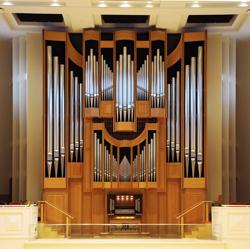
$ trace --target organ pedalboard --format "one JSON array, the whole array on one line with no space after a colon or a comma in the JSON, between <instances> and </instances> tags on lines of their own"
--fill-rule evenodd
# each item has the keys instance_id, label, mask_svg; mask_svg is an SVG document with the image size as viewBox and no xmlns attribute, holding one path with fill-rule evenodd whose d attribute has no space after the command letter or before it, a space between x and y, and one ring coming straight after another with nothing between
<instances>
[{"instance_id":1,"label":"organ pedalboard","mask_svg":"<svg viewBox=\"0 0 250 249\"><path fill-rule=\"evenodd\" d=\"M145 222L151 219L147 214L147 210L153 208L150 202L154 200L159 204L164 197L165 208L175 205L176 212L170 213L167 219L171 221L182 206L197 199L204 200L206 195L206 113L206 32L175 34L169 34L164 30L117 30L113 31L90 29L85 29L82 34L74 34L63 32L44 31L44 176L43 195L45 199L54 197L56 203L59 192L62 199L59 203L69 203L65 206L70 210L69 202L80 201L79 207L83 207L84 201L89 200L90 205L75 211L79 222L95 221L95 214L90 212L93 208L95 198L100 198L107 208L103 213L103 222L108 220L110 215L126 216L139 214ZM175 191L178 196L178 202L171 204ZM161 221L160 209L156 209L157 221ZM90 214L92 219L83 220Z\"/></svg>"}]
</instances>

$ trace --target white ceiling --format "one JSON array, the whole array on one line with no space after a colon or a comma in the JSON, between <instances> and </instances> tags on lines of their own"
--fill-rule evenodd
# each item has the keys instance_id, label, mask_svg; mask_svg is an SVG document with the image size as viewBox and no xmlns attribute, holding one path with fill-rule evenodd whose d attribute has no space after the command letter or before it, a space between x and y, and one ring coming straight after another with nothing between
<instances>
[{"instance_id":1,"label":"white ceiling","mask_svg":"<svg viewBox=\"0 0 250 249\"><path fill-rule=\"evenodd\" d=\"M193 14L235 14L238 16L231 25L219 25L206 27L209 31L218 32L225 32L242 37L250 37L250 19L248 11L248 6L239 8L239 4L243 1L219 1L215 0L185 1L177 0L173 1L167 0L155 0L151 1L143 0L116 1L82 0L19 0L9 1L14 5L4 5L4 1L0 1L0 6L2 8L0 15L0 38L13 36L22 32L39 31L44 28L49 29L54 29L57 27L47 27L36 25L26 25L18 24L12 13L59 13L63 14L65 25L68 31L79 32L84 28L91 27L101 24L101 14L137 14L150 15L150 24L160 28L165 28L170 32L179 32L185 27L188 15ZM128 8L123 8L119 6L125 2L132 6ZM191 8L194 2L199 4L201 8ZM101 8L97 6L101 3L107 4L107 8ZM153 5L153 8L145 8L147 4ZM54 7L50 4L59 5ZM250 1L249 6L250 9Z\"/></svg>"}]
</instances>

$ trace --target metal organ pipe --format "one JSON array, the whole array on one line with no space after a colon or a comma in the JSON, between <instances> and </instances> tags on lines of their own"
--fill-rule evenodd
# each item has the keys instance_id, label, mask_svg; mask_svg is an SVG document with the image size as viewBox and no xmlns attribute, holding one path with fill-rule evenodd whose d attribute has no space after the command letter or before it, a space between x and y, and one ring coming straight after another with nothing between
<instances>
[{"instance_id":1,"label":"metal organ pipe","mask_svg":"<svg viewBox=\"0 0 250 249\"><path fill-rule=\"evenodd\" d=\"M65 158L65 133L64 135L65 129L65 103L64 98L65 98L64 79L64 65L61 64L60 67L60 113L61 117L60 122L60 147L61 161L60 159L61 167L61 173L62 177L64 176Z\"/></svg>"},{"instance_id":2,"label":"metal organ pipe","mask_svg":"<svg viewBox=\"0 0 250 249\"><path fill-rule=\"evenodd\" d=\"M134 86L133 73L133 62L131 59L131 55L127 53L127 48L123 46L123 53L119 55L119 59L116 63L116 89L117 87L116 96L117 94L116 101L116 112L117 118L116 120L120 122L129 122L133 121L134 95L134 89L133 84Z\"/></svg>"},{"instance_id":3,"label":"metal organ pipe","mask_svg":"<svg viewBox=\"0 0 250 249\"><path fill-rule=\"evenodd\" d=\"M197 144L197 152L198 168L199 176L200 178L202 174L203 160L203 50L202 46L198 46L198 62L197 71L198 69L197 76L197 128L198 132L197 137L198 135Z\"/></svg>"},{"instance_id":4,"label":"metal organ pipe","mask_svg":"<svg viewBox=\"0 0 250 249\"><path fill-rule=\"evenodd\" d=\"M54 163L55 177L57 177L58 173L59 155L59 65L58 58L59 57L55 56L53 62L53 66L54 70L53 71L54 89Z\"/></svg>"},{"instance_id":5,"label":"metal organ pipe","mask_svg":"<svg viewBox=\"0 0 250 249\"><path fill-rule=\"evenodd\" d=\"M192 66L186 65L185 68L185 161L186 177L201 177L203 168L203 47L199 46L197 50L197 57L191 57L190 61ZM198 171L196 169L198 165Z\"/></svg>"},{"instance_id":6,"label":"metal organ pipe","mask_svg":"<svg viewBox=\"0 0 250 249\"><path fill-rule=\"evenodd\" d=\"M167 127L167 158L168 162L180 162L180 73L178 70L175 75L171 78L171 83L168 84L168 106Z\"/></svg>"},{"instance_id":7,"label":"metal organ pipe","mask_svg":"<svg viewBox=\"0 0 250 249\"><path fill-rule=\"evenodd\" d=\"M148 100L148 81L149 83L148 74L148 56L147 54L146 58L137 73L137 98L140 100Z\"/></svg>"},{"instance_id":8,"label":"metal organ pipe","mask_svg":"<svg viewBox=\"0 0 250 249\"><path fill-rule=\"evenodd\" d=\"M71 97L70 100L70 161L73 162L74 152L74 101L73 103L74 95L74 76L73 71L70 71L70 93Z\"/></svg>"},{"instance_id":9,"label":"metal organ pipe","mask_svg":"<svg viewBox=\"0 0 250 249\"><path fill-rule=\"evenodd\" d=\"M164 79L164 63L163 58L160 54L160 49L157 49L156 51L156 55L153 56L152 67L152 76L151 95L151 107L154 108L164 108L164 98L165 94Z\"/></svg>"},{"instance_id":10,"label":"metal organ pipe","mask_svg":"<svg viewBox=\"0 0 250 249\"><path fill-rule=\"evenodd\" d=\"M86 108L97 108L99 104L99 100L98 81L98 61L94 52L92 48L90 50L90 55L87 56L87 60L85 66L85 83L86 81L85 88L85 97L86 101L85 102Z\"/></svg>"},{"instance_id":11,"label":"metal organ pipe","mask_svg":"<svg viewBox=\"0 0 250 249\"><path fill-rule=\"evenodd\" d=\"M52 104L53 99L52 94L53 94L52 72L52 48L51 46L47 46L47 163L48 177L52 176L51 175L52 163L53 158L53 154L52 150L53 150L52 146L53 140L52 133L53 123L52 118L53 106L53 102Z\"/></svg>"},{"instance_id":12,"label":"metal organ pipe","mask_svg":"<svg viewBox=\"0 0 250 249\"><path fill-rule=\"evenodd\" d=\"M191 57L191 79L190 77L191 83L191 122L191 159L192 173L193 178L195 174L196 152L196 59L195 57Z\"/></svg>"},{"instance_id":13,"label":"metal organ pipe","mask_svg":"<svg viewBox=\"0 0 250 249\"><path fill-rule=\"evenodd\" d=\"M190 125L189 121L190 117L190 107L189 103L190 97L190 67L191 66L187 65L185 67L185 161L186 173L186 177L188 177L189 173L189 157L190 139Z\"/></svg>"},{"instance_id":14,"label":"metal organ pipe","mask_svg":"<svg viewBox=\"0 0 250 249\"><path fill-rule=\"evenodd\" d=\"M102 75L101 82L101 93L102 91L101 99L104 100L112 100L113 96L113 73L106 62L102 54L101 59L101 66L102 70L101 75Z\"/></svg>"},{"instance_id":15,"label":"metal organ pipe","mask_svg":"<svg viewBox=\"0 0 250 249\"><path fill-rule=\"evenodd\" d=\"M47 46L46 50L47 58L47 122L47 177L60 177L59 172L61 172L61 177L64 177L65 153L65 102L64 69L64 65L59 63L59 56L52 56L52 46ZM52 166L54 170L52 174Z\"/></svg>"},{"instance_id":16,"label":"metal organ pipe","mask_svg":"<svg viewBox=\"0 0 250 249\"><path fill-rule=\"evenodd\" d=\"M176 78L176 125L175 123L176 129L176 161L179 162L180 162L180 73L181 72L177 71Z\"/></svg>"},{"instance_id":17,"label":"metal organ pipe","mask_svg":"<svg viewBox=\"0 0 250 249\"><path fill-rule=\"evenodd\" d=\"M171 153L172 161L174 161L175 155L175 113L176 115L175 108L175 79L176 78L172 77L171 94L172 92L171 98L172 96L171 111Z\"/></svg>"}]
</instances>

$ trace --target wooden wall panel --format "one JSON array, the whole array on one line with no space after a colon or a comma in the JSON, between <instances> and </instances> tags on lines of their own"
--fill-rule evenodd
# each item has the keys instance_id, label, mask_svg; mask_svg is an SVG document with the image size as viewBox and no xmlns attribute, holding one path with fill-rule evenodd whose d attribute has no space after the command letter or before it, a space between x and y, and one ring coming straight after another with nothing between
<instances>
[{"instance_id":1,"label":"wooden wall panel","mask_svg":"<svg viewBox=\"0 0 250 249\"><path fill-rule=\"evenodd\" d=\"M184 210L191 207L196 204L206 199L206 191L203 189L184 189L183 192L183 204ZM197 208L185 217L185 223L202 223L204 220L204 206L202 206Z\"/></svg>"},{"instance_id":2,"label":"wooden wall panel","mask_svg":"<svg viewBox=\"0 0 250 249\"><path fill-rule=\"evenodd\" d=\"M60 209L67 212L68 211L67 206L68 200L67 195L67 191L65 190L45 190L43 193L43 200L47 201L55 206ZM46 206L45 211L45 219L46 223L61 224L66 222L65 215L61 214L60 212L53 208L48 206L49 205L44 205Z\"/></svg>"},{"instance_id":3,"label":"wooden wall panel","mask_svg":"<svg viewBox=\"0 0 250 249\"><path fill-rule=\"evenodd\" d=\"M160 192L162 193L158 193L158 223L167 223L167 197L166 192Z\"/></svg>"},{"instance_id":4,"label":"wooden wall panel","mask_svg":"<svg viewBox=\"0 0 250 249\"><path fill-rule=\"evenodd\" d=\"M69 206L69 211L70 213L74 218L72 222L75 223L81 223L82 221L82 184L81 179L79 180L70 180L68 184Z\"/></svg>"},{"instance_id":5,"label":"wooden wall panel","mask_svg":"<svg viewBox=\"0 0 250 249\"><path fill-rule=\"evenodd\" d=\"M179 214L181 210L180 211L181 207L181 184L180 180L169 180L167 184L167 219L168 223L176 223L178 222L176 219L177 214Z\"/></svg>"},{"instance_id":6,"label":"wooden wall panel","mask_svg":"<svg viewBox=\"0 0 250 249\"><path fill-rule=\"evenodd\" d=\"M105 192L102 190L96 189L98 190L93 190L92 195L92 222L95 223L105 223L105 216L106 212L105 207Z\"/></svg>"},{"instance_id":7,"label":"wooden wall panel","mask_svg":"<svg viewBox=\"0 0 250 249\"><path fill-rule=\"evenodd\" d=\"M82 199L83 197L82 206L82 223L91 223L92 221L92 193L90 192L83 192L83 194Z\"/></svg>"},{"instance_id":8,"label":"wooden wall panel","mask_svg":"<svg viewBox=\"0 0 250 249\"><path fill-rule=\"evenodd\" d=\"M91 170L91 154L92 156L91 149L91 140L92 142L91 136L92 132L91 134L92 129L91 120L87 119L85 119L84 122L84 138L85 144L84 142L85 147L84 152L84 159L83 178L83 191L89 192L91 189L91 175L92 177Z\"/></svg>"},{"instance_id":9,"label":"wooden wall panel","mask_svg":"<svg viewBox=\"0 0 250 249\"><path fill-rule=\"evenodd\" d=\"M145 190L144 196L142 197L144 197L143 201L144 201L143 209L144 219L144 223L157 223L158 221L158 199L157 190L151 189L146 191Z\"/></svg>"}]
</instances>

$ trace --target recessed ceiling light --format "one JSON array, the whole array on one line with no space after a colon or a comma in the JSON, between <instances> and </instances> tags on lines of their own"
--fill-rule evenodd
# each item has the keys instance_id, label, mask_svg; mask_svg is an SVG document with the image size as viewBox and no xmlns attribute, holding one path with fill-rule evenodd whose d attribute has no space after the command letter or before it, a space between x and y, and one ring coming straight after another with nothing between
<instances>
[{"instance_id":1,"label":"recessed ceiling light","mask_svg":"<svg viewBox=\"0 0 250 249\"><path fill-rule=\"evenodd\" d=\"M153 5L149 3L144 6L147 8L152 8L153 6Z\"/></svg>"},{"instance_id":2,"label":"recessed ceiling light","mask_svg":"<svg viewBox=\"0 0 250 249\"><path fill-rule=\"evenodd\" d=\"M50 6L55 7L60 7L62 5L60 3L56 2L52 3L51 2Z\"/></svg>"},{"instance_id":3,"label":"recessed ceiling light","mask_svg":"<svg viewBox=\"0 0 250 249\"><path fill-rule=\"evenodd\" d=\"M248 5L246 1L243 1L237 6L242 7L248 7Z\"/></svg>"},{"instance_id":4,"label":"recessed ceiling light","mask_svg":"<svg viewBox=\"0 0 250 249\"><path fill-rule=\"evenodd\" d=\"M129 5L127 1L123 2L120 6L120 7L125 8L131 7L130 3Z\"/></svg>"},{"instance_id":5,"label":"recessed ceiling light","mask_svg":"<svg viewBox=\"0 0 250 249\"><path fill-rule=\"evenodd\" d=\"M5 6L9 6L13 5L13 3L9 1L6 1L1 4Z\"/></svg>"},{"instance_id":6,"label":"recessed ceiling light","mask_svg":"<svg viewBox=\"0 0 250 249\"><path fill-rule=\"evenodd\" d=\"M193 8L197 8L201 7L198 1L194 1L191 6Z\"/></svg>"},{"instance_id":7,"label":"recessed ceiling light","mask_svg":"<svg viewBox=\"0 0 250 249\"><path fill-rule=\"evenodd\" d=\"M107 7L107 3L106 5L105 1L100 1L100 2L97 6L101 8Z\"/></svg>"}]
</instances>

